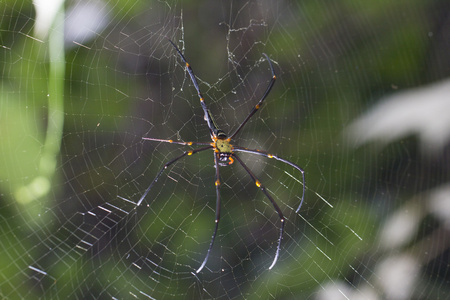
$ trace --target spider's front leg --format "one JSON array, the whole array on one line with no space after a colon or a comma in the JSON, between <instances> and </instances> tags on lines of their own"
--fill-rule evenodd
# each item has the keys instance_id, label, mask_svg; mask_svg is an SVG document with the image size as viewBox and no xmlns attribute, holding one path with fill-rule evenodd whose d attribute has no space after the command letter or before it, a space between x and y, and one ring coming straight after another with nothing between
<instances>
[{"instance_id":1,"label":"spider's front leg","mask_svg":"<svg viewBox=\"0 0 450 300\"><path fill-rule=\"evenodd\" d=\"M219 165L218 156L216 152L214 152L214 161L216 172L215 177L216 199L216 203L215 226L213 234L210 243L207 253L201 265L196 271L196 273L198 273L203 269L207 262L212 248L214 243L217 232L220 219L220 211L221 207L220 200L220 182Z\"/></svg>"},{"instance_id":2,"label":"spider's front leg","mask_svg":"<svg viewBox=\"0 0 450 300\"><path fill-rule=\"evenodd\" d=\"M193 150L186 151L182 154L178 156L170 161L164 164L164 165L158 173L154 180L152 182L143 194L139 200L136 205L139 206L143 201L151 189L158 180L162 174L168 167L176 162L182 158L186 156L189 156L199 152L207 150L213 148L213 146L210 146L212 145L200 148ZM166 141L172 143L185 144L187 143L176 142L170 141L172 140L168 140ZM153 140L157 140L155 139L146 138L144 139ZM164 142L167 140L158 140Z\"/></svg>"},{"instance_id":3,"label":"spider's front leg","mask_svg":"<svg viewBox=\"0 0 450 300\"><path fill-rule=\"evenodd\" d=\"M276 155L271 154L261 150L255 149L250 149L243 147L236 146L232 148L235 151L243 152L262 156L280 161L294 168L300 172L302 177L302 195L299 206L296 210L296 213L299 212L302 206L305 196L306 187L305 180L305 171L301 167L297 165L292 162L282 158Z\"/></svg>"},{"instance_id":4,"label":"spider's front leg","mask_svg":"<svg viewBox=\"0 0 450 300\"><path fill-rule=\"evenodd\" d=\"M280 231L278 240L276 253L273 261L269 268L269 270L273 268L273 267L276 263L278 259L281 247L281 243L284 231L285 222L285 218L281 210L278 205L272 197L268 192L265 187L254 174L247 166L237 155L233 154L234 158L239 162L252 179L257 187L261 189L261 190L270 201L275 209L280 219L281 223Z\"/></svg>"}]
</instances>

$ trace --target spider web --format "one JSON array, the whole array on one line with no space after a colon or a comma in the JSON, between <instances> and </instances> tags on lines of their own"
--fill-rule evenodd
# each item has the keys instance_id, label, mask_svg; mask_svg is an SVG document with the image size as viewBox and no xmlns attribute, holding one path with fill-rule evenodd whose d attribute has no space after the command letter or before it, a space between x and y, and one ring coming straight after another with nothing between
<instances>
[{"instance_id":1,"label":"spider web","mask_svg":"<svg viewBox=\"0 0 450 300\"><path fill-rule=\"evenodd\" d=\"M382 140L389 135L369 117L350 123L384 96L387 104L398 101L388 95L440 80L448 74L448 60L443 51L449 14L439 13L446 4L403 3L366 6L351 2L329 5L323 1L261 1L184 3L173 1L105 1L73 1L63 4L34 1L34 5L13 1L3 2L0 44L2 71L0 188L1 268L0 295L5 298L32 297L50 298L227 299L251 298L296 299L443 299L448 297L448 175L448 151L445 126L433 136L439 143L416 146L421 142L410 136L406 123L393 123L403 141ZM220 128L231 135L262 96L272 76L263 52L273 61L278 80L262 107L231 143L235 145L268 151L301 166L306 172L306 198L298 214L303 186L300 172L281 162L250 154L239 154L277 203L287 219L279 259L272 270L268 270L275 256L280 223L276 210L238 163L221 168L221 219L214 247L203 271L195 273L205 257L214 227L216 200L213 153L207 150L182 159L166 170L139 207L135 205L165 163L194 147L144 141L142 137L209 143L209 133L197 95L184 65L167 39L174 41L185 55L194 70L206 102ZM425 111L416 118L422 138L433 119L445 120ZM435 111L446 111L440 94L425 107L436 107ZM382 123L388 111L399 111L382 109L375 119ZM434 86L424 91L423 98L433 99L427 91L440 90ZM373 140L375 145L354 147ZM402 113L409 104L400 105Z\"/></svg>"}]
</instances>

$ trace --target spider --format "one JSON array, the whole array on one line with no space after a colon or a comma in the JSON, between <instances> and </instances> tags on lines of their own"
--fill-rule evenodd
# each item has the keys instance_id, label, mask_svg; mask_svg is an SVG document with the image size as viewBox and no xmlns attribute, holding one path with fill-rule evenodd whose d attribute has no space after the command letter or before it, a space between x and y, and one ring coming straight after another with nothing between
<instances>
[{"instance_id":1,"label":"spider","mask_svg":"<svg viewBox=\"0 0 450 300\"><path fill-rule=\"evenodd\" d=\"M277 160L289 165L301 172L302 177L303 191L300 203L296 211L296 213L300 210L305 196L305 179L304 170L297 165L280 157L258 149L250 149L230 144L232 139L236 136L250 119L260 108L274 85L276 78L275 72L271 61L268 56L264 53L263 54L269 64L272 77L264 93L259 101L253 108L248 115L231 136L228 136L223 130L219 129L212 116L206 104L193 71L186 59L175 43L169 40L172 45L183 61L198 95L204 114L204 118L209 129L212 142L208 143L204 142L185 142L145 137L141 137L144 140L190 146L204 146L193 150L186 151L182 154L165 163L154 179L138 201L137 206L139 206L165 170L170 166L186 156L190 156L203 151L211 149L214 153L215 179L216 198L215 221L215 226L208 249L201 265L196 271L197 274L203 269L207 262L216 237L217 232L220 219L221 206L220 195L220 184L219 167L229 166L236 161L244 168L255 184L264 194L270 201L279 217L281 223L275 256L269 270L273 268L278 259L285 226L285 218L280 208L263 184L259 180L256 176L247 166L235 152L243 152L258 155Z\"/></svg>"}]
</instances>

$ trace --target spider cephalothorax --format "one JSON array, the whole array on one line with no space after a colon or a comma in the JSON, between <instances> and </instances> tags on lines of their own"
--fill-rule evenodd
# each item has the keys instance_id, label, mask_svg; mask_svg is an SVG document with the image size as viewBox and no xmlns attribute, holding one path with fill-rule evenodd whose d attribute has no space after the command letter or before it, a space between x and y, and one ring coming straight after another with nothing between
<instances>
[{"instance_id":1,"label":"spider cephalothorax","mask_svg":"<svg viewBox=\"0 0 450 300\"><path fill-rule=\"evenodd\" d=\"M272 158L287 164L299 171L302 176L303 191L300 203L296 211L299 211L303 202L305 193L305 183L304 170L296 164L272 154L256 149L249 149L244 147L234 146L230 143L231 139L238 133L254 114L258 111L275 83L276 77L272 63L267 55L263 54L268 61L272 75L272 78L263 95L234 133L229 138L223 130L219 129L205 103L195 76L191 67L181 52L172 41L169 40L185 64L187 70L198 95L204 113L204 117L210 131L212 142L208 143L204 142L183 142L177 141L143 137L142 139L152 141L170 143L189 146L195 145L203 147L187 151L168 162L163 166L153 181L136 204L140 205L148 193L159 178L165 169L185 156L190 156L196 153L211 149L214 151L215 178L216 196L216 208L215 227L207 253L201 265L196 271L196 273L200 272L207 263L217 232L218 226L220 219L220 185L219 166L226 166L230 165L236 160L242 166L252 179L257 187L262 191L272 204L280 219L281 224L276 253L273 261L269 268L270 269L274 266L277 261L279 254L284 230L285 218L280 208L261 182L259 180L235 152L242 152L259 155L268 158Z\"/></svg>"},{"instance_id":2,"label":"spider cephalothorax","mask_svg":"<svg viewBox=\"0 0 450 300\"><path fill-rule=\"evenodd\" d=\"M224 166L231 165L234 161L233 157L232 159L233 153L233 147L230 143L230 139L226 138L214 138L214 142L212 143L218 162L219 166Z\"/></svg>"}]
</instances>

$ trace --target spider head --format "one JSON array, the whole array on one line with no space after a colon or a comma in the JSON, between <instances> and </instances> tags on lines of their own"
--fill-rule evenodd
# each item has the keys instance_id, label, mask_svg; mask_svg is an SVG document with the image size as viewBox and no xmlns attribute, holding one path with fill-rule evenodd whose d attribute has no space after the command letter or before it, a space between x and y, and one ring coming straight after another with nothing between
<instances>
[{"instance_id":1,"label":"spider head","mask_svg":"<svg viewBox=\"0 0 450 300\"><path fill-rule=\"evenodd\" d=\"M232 157L233 153L233 147L230 143L230 140L226 138L221 138L219 137L214 139L214 144L213 144L219 165L222 166L226 166L232 164L234 161Z\"/></svg>"},{"instance_id":2,"label":"spider head","mask_svg":"<svg viewBox=\"0 0 450 300\"><path fill-rule=\"evenodd\" d=\"M234 159L232 157L232 153L227 153L219 152L217 153L216 153L218 161L219 166L226 166L231 165L234 161Z\"/></svg>"}]
</instances>

